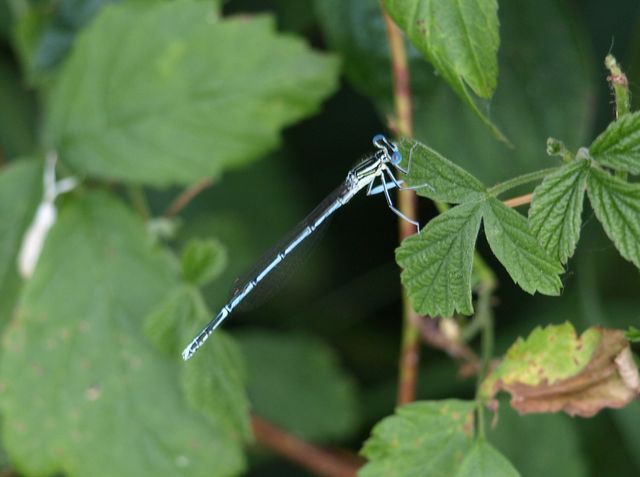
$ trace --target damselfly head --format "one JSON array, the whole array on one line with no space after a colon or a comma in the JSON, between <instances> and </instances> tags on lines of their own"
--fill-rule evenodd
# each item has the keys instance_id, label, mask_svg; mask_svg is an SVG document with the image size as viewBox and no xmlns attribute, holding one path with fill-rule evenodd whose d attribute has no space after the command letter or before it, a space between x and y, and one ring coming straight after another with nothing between
<instances>
[{"instance_id":1,"label":"damselfly head","mask_svg":"<svg viewBox=\"0 0 640 477\"><path fill-rule=\"evenodd\" d=\"M384 153L387 160L395 165L401 164L402 156L396 144L388 140L383 134L378 134L373 137L373 144L380 150Z\"/></svg>"}]
</instances>

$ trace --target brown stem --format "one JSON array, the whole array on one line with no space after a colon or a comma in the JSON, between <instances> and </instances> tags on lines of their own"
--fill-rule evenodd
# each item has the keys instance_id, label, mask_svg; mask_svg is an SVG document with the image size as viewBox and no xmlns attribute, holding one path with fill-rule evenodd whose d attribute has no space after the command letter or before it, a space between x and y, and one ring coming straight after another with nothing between
<instances>
[{"instance_id":1,"label":"brown stem","mask_svg":"<svg viewBox=\"0 0 640 477\"><path fill-rule=\"evenodd\" d=\"M205 178L196 182L188 187L177 197L173 201L164 213L165 217L172 218L176 216L201 192L212 185L213 181L209 178Z\"/></svg>"},{"instance_id":2,"label":"brown stem","mask_svg":"<svg viewBox=\"0 0 640 477\"><path fill-rule=\"evenodd\" d=\"M526 204L531 203L533 194L529 193L530 194L527 194L510 199L504 201L503 203L507 206L511 208L513 208Z\"/></svg>"},{"instance_id":3,"label":"brown stem","mask_svg":"<svg viewBox=\"0 0 640 477\"><path fill-rule=\"evenodd\" d=\"M480 358L466 345L462 342L452 339L442 332L439 325L439 320L428 318L421 318L420 329L423 341L427 344L435 348L443 350L461 363L459 373L461 377L468 377L476 373L480 367Z\"/></svg>"},{"instance_id":4,"label":"brown stem","mask_svg":"<svg viewBox=\"0 0 640 477\"><path fill-rule=\"evenodd\" d=\"M381 6L386 28L391 55L391 65L394 82L393 90L396 132L398 136L413 137L413 131L412 102L410 84L410 74L404 40L401 32ZM405 293L403 293L403 331L401 352L399 362L399 381L397 403L401 405L414 400L417 381L417 369L419 361L419 332L417 326L419 317L412 308ZM403 214L413 220L417 218L417 199L415 193L411 191L398 191L399 208ZM399 219L399 237L401 241L416 232L414 227L406 221Z\"/></svg>"},{"instance_id":5,"label":"brown stem","mask_svg":"<svg viewBox=\"0 0 640 477\"><path fill-rule=\"evenodd\" d=\"M302 441L258 416L252 415L252 422L253 431L256 441L269 449L308 470L325 477L356 477L358 468L362 465L362 461L356 457L337 455L329 451L324 450Z\"/></svg>"}]
</instances>

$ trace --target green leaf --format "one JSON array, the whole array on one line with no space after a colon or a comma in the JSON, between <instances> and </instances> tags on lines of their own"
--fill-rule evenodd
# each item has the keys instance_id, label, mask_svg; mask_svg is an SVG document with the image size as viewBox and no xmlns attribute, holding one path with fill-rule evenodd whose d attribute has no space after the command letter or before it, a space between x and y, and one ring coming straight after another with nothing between
<instances>
[{"instance_id":1,"label":"green leaf","mask_svg":"<svg viewBox=\"0 0 640 477\"><path fill-rule=\"evenodd\" d=\"M184 393L191 406L204 414L216 426L225 426L227 433L237 439L241 438L247 440L251 437L248 399L245 392L246 378L244 363L236 344L222 331L218 330L208 341L206 346L191 360L183 365L181 378ZM190 285L180 285L167 295L160 305L148 315L145 324L145 333L158 347L171 357L177 358L184 345L193 338L193 323L200 325L209 321L211 315L199 289Z\"/></svg>"},{"instance_id":2,"label":"green leaf","mask_svg":"<svg viewBox=\"0 0 640 477\"><path fill-rule=\"evenodd\" d=\"M617 178L599 169L593 168L588 181L588 195L596 216L601 223L607 235L612 241L622 256L633 263L636 267L640 268L640 184L632 184Z\"/></svg>"},{"instance_id":3,"label":"green leaf","mask_svg":"<svg viewBox=\"0 0 640 477\"><path fill-rule=\"evenodd\" d=\"M545 166L544 145L549 136L562 138L568 147L575 150L589 140L592 128L592 109L589 105L589 98L593 97L596 77L590 67L598 61L587 54L590 40L585 32L567 28L573 17L557 0L539 0L530 2L500 2L500 74L498 87L490 107L491 117L514 145L517 153L495 140L478 121L476 117L443 85L433 94L424 99L419 108L414 108L415 136L487 184L494 184Z\"/></svg>"},{"instance_id":4,"label":"green leaf","mask_svg":"<svg viewBox=\"0 0 640 477\"><path fill-rule=\"evenodd\" d=\"M46 123L47 140L60 151L61 157L76 170L103 179L112 179L156 185L186 184L204 176L218 175L224 170L259 158L278 144L280 129L318 110L320 102L337 87L337 63L333 58L314 53L297 38L277 34L272 19L262 16L221 20L207 2L164 2L151 5L131 3L105 7L80 37L52 92ZM238 51L244 52L239 62Z\"/></svg>"},{"instance_id":5,"label":"green leaf","mask_svg":"<svg viewBox=\"0 0 640 477\"><path fill-rule=\"evenodd\" d=\"M33 220L37 205L41 198L42 188L42 168L40 162L33 160L20 160L3 169L0 175L0 291L0 328L4 325L11 316L21 285L21 280L17 272L17 255L23 239L26 229Z\"/></svg>"},{"instance_id":6,"label":"green leaf","mask_svg":"<svg viewBox=\"0 0 640 477\"><path fill-rule=\"evenodd\" d=\"M182 379L183 390L188 401L193 407L206 415L212 424L224 426L227 433L235 439L250 440L252 436L250 424L249 401L245 388L247 384L247 378L244 360L237 343L233 340L223 331L218 331L208 339L207 343L185 366Z\"/></svg>"},{"instance_id":7,"label":"green leaf","mask_svg":"<svg viewBox=\"0 0 640 477\"><path fill-rule=\"evenodd\" d=\"M496 0L463 0L455 2L433 2L429 0L383 0L386 10L415 46L435 68L459 96L501 140L507 141L496 126L480 110L475 100L469 92L467 86L477 95L482 98L490 98L496 87L498 71L497 60L497 52L499 44L497 6Z\"/></svg>"},{"instance_id":8,"label":"green leaf","mask_svg":"<svg viewBox=\"0 0 640 477\"><path fill-rule=\"evenodd\" d=\"M589 173L589 164L587 160L579 159L567 164L545 177L543 181L534 191L532 202L529 212L529 226L538 241L548 253L552 257L559 259L561 263L565 263L573 254L580 235L581 227L581 217L587 180Z\"/></svg>"},{"instance_id":9,"label":"green leaf","mask_svg":"<svg viewBox=\"0 0 640 477\"><path fill-rule=\"evenodd\" d=\"M435 200L451 203L458 203L476 201L484 199L486 188L479 180L429 147L416 141L404 139L398 144L404 159L403 163L404 167L409 167L409 173L406 177L407 183L411 186L421 186L428 184L427 186L416 189L416 194Z\"/></svg>"},{"instance_id":10,"label":"green leaf","mask_svg":"<svg viewBox=\"0 0 640 477\"><path fill-rule=\"evenodd\" d=\"M393 113L393 85L392 72L389 66L391 61L386 29L379 2L355 0L314 0L315 11L320 28L329 47L340 54L343 60L342 65L346 78L360 92L370 98L375 100L382 116ZM413 106L424 101L429 92L433 89L434 81L433 68L425 62L421 54L411 44L407 44L407 57L409 65Z\"/></svg>"},{"instance_id":11,"label":"green leaf","mask_svg":"<svg viewBox=\"0 0 640 477\"><path fill-rule=\"evenodd\" d=\"M486 236L492 251L505 268L514 281L524 290L531 294L538 292L548 295L559 295L562 284L558 275L564 271L558 260L550 257L544 249L539 245L529 228L526 218L496 199L492 197L485 202L483 209L484 228Z\"/></svg>"},{"instance_id":12,"label":"green leaf","mask_svg":"<svg viewBox=\"0 0 640 477\"><path fill-rule=\"evenodd\" d=\"M519 473L505 457L484 439L478 439L470 450L466 455L455 477L520 477Z\"/></svg>"},{"instance_id":13,"label":"green leaf","mask_svg":"<svg viewBox=\"0 0 640 477\"><path fill-rule=\"evenodd\" d=\"M628 330L625 333L625 338L631 342L640 342L640 329L639 329L634 326L629 326Z\"/></svg>"},{"instance_id":14,"label":"green leaf","mask_svg":"<svg viewBox=\"0 0 640 477\"><path fill-rule=\"evenodd\" d=\"M257 414L307 440L320 441L332 440L352 434L358 422L358 408L354 383L338 365L336 355L327 345L315 338L293 334L252 331L237 334L247 363L248 375L248 392L253 408Z\"/></svg>"},{"instance_id":15,"label":"green leaf","mask_svg":"<svg viewBox=\"0 0 640 477\"><path fill-rule=\"evenodd\" d=\"M474 247L482 215L482 204L478 202L459 205L431 220L421 233L407 238L396 251L396 261L403 268L401 279L414 309L420 314L449 317L458 312L469 315L473 313L471 298L471 275Z\"/></svg>"},{"instance_id":16,"label":"green leaf","mask_svg":"<svg viewBox=\"0 0 640 477\"><path fill-rule=\"evenodd\" d=\"M0 378L6 387L0 397L4 443L12 461L24 474L39 475L97 476L227 476L239 474L245 467L240 443L222 427L205 421L201 414L189 409L178 386L181 363L178 357L158 353L142 333L142 319L176 285L178 272L167 255L151 243L140 220L116 201L101 193L83 195L82 201L70 202L62 211L46 242L39 265L24 290L19 312L5 334L1 359Z\"/></svg>"},{"instance_id":17,"label":"green leaf","mask_svg":"<svg viewBox=\"0 0 640 477\"><path fill-rule=\"evenodd\" d=\"M0 105L0 149L4 157L11 158L32 152L36 143L36 111L34 98L26 88L23 80L19 75L13 64L0 59Z\"/></svg>"},{"instance_id":18,"label":"green leaf","mask_svg":"<svg viewBox=\"0 0 640 477\"><path fill-rule=\"evenodd\" d=\"M207 305L202 304L199 290L189 285L180 285L166 294L165 296L147 316L144 323L144 331L147 337L161 350L170 355L177 356L187 339L183 334L182 330L195 321L199 320L202 314L200 308Z\"/></svg>"},{"instance_id":19,"label":"green leaf","mask_svg":"<svg viewBox=\"0 0 640 477\"><path fill-rule=\"evenodd\" d=\"M361 452L369 461L359 472L359 477L416 477L420 476L439 477L449 477L454 475L470 445L473 428L473 412L475 405L472 401L452 400L415 402L398 408L395 415L385 418L374 427L371 437L366 441Z\"/></svg>"},{"instance_id":20,"label":"green leaf","mask_svg":"<svg viewBox=\"0 0 640 477\"><path fill-rule=\"evenodd\" d=\"M602 165L618 170L629 172L633 174L640 174L640 112L626 114L610 124L605 131L598 136L591 145L589 149L590 155Z\"/></svg>"},{"instance_id":21,"label":"green leaf","mask_svg":"<svg viewBox=\"0 0 640 477\"><path fill-rule=\"evenodd\" d=\"M226 267L227 259L227 255L225 247L218 240L210 239L192 239L185 246L182 253L182 272L184 279L188 282L198 286L204 286L219 276Z\"/></svg>"}]
</instances>

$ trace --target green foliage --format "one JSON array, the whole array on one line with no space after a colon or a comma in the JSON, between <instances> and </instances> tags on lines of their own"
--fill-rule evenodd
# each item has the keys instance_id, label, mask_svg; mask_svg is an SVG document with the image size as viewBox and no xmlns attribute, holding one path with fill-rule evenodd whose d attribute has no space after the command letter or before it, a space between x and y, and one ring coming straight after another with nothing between
<instances>
[{"instance_id":1,"label":"green foliage","mask_svg":"<svg viewBox=\"0 0 640 477\"><path fill-rule=\"evenodd\" d=\"M588 182L588 195L596 216L603 226L605 231L623 257L630 261L640 268L640 185L627 182L598 169L592 169Z\"/></svg>"},{"instance_id":2,"label":"green foliage","mask_svg":"<svg viewBox=\"0 0 640 477\"><path fill-rule=\"evenodd\" d=\"M32 219L38 203L41 198L42 178L42 172L39 163L34 160L20 160L0 172L0 291L0 325L4 326L13 313L13 309L21 286L21 281L17 274L16 259L24 234Z\"/></svg>"},{"instance_id":3,"label":"green foliage","mask_svg":"<svg viewBox=\"0 0 640 477\"><path fill-rule=\"evenodd\" d=\"M403 269L401 278L414 308L419 313L434 316L451 316L456 312L470 315L473 311L471 299L471 277L474 246L482 219L490 248L516 283L524 290L531 294L538 292L550 295L558 295L562 286L558 276L563 270L558 260L549 256L536 240L523 216L503 204L490 194L480 181L427 147L416 142L404 140L401 145L402 152L410 158L410 170L406 180L412 187L427 183L431 186L417 189L418 193L433 199L463 203L445 212L430 222L420 234L407 238L396 251L397 262Z\"/></svg>"},{"instance_id":4,"label":"green foliage","mask_svg":"<svg viewBox=\"0 0 640 477\"><path fill-rule=\"evenodd\" d=\"M532 294L537 291L544 294L551 295L559 294L562 285L558 275L564 270L556 259L551 258L538 243L529 229L527 221L523 216L494 198L489 198L484 205L483 216L485 233L492 251L507 270L513 280L524 290Z\"/></svg>"},{"instance_id":5,"label":"green foliage","mask_svg":"<svg viewBox=\"0 0 640 477\"><path fill-rule=\"evenodd\" d=\"M401 276L403 285L407 290L414 309L419 313L434 316L451 316L457 312L469 315L473 313L473 306L471 300L471 276L474 247L482 216L482 208L480 202L472 202L457 206L429 222L423 231L406 239L396 251L396 260L404 270Z\"/></svg>"},{"instance_id":6,"label":"green foliage","mask_svg":"<svg viewBox=\"0 0 640 477\"><path fill-rule=\"evenodd\" d=\"M546 176L542 183L535 189L529 214L529 222L531 230L538 241L549 254L564 263L573 255L580 235L581 225L581 217L589 165L587 160L579 159L564 165L556 171Z\"/></svg>"},{"instance_id":7,"label":"green foliage","mask_svg":"<svg viewBox=\"0 0 640 477\"><path fill-rule=\"evenodd\" d=\"M640 342L640 329L634 326L630 326L628 330L626 331L625 336L630 342Z\"/></svg>"},{"instance_id":8,"label":"green foliage","mask_svg":"<svg viewBox=\"0 0 640 477\"><path fill-rule=\"evenodd\" d=\"M236 334L247 361L248 377L248 391L254 411L302 438L317 441L325 441L351 435L358 423L357 393L353 382L338 365L336 355L327 345L315 338L301 335L253 331Z\"/></svg>"},{"instance_id":9,"label":"green foliage","mask_svg":"<svg viewBox=\"0 0 640 477\"><path fill-rule=\"evenodd\" d=\"M361 452L369 461L359 472L359 477L411 477L425 475L436 477L446 477L455 475L465 455L471 448L471 433L473 426L474 402L455 400L445 400L430 402L416 402L398 408L395 415L384 419L375 426L370 437L366 442Z\"/></svg>"},{"instance_id":10,"label":"green foliage","mask_svg":"<svg viewBox=\"0 0 640 477\"><path fill-rule=\"evenodd\" d=\"M485 439L480 439L475 442L473 446L466 456L460 467L454 477L519 477L520 475L510 462L490 444Z\"/></svg>"},{"instance_id":11,"label":"green foliage","mask_svg":"<svg viewBox=\"0 0 640 477\"><path fill-rule=\"evenodd\" d=\"M417 187L416 194L432 199L452 203L479 201L485 197L486 187L475 177L427 146L418 142L403 139L399 146L401 152L406 161L403 165L411 170L407 178L408 186Z\"/></svg>"},{"instance_id":12,"label":"green foliage","mask_svg":"<svg viewBox=\"0 0 640 477\"><path fill-rule=\"evenodd\" d=\"M276 146L280 128L317 110L321 100L336 88L336 60L311 52L300 40L276 34L272 19L263 16L250 19L220 19L207 2L170 2L145 6L136 3L105 7L79 39L52 91L46 125L47 143L58 148L62 159L77 171L98 178L156 185L187 184L205 176L217 176L225 169L256 159ZM240 63L235 51L245 51ZM127 42L123 49L114 37Z\"/></svg>"},{"instance_id":13,"label":"green foliage","mask_svg":"<svg viewBox=\"0 0 640 477\"><path fill-rule=\"evenodd\" d=\"M590 155L597 161L604 166L636 174L640 174L640 112L623 115L619 120L611 123L607 129L596 138L589 148Z\"/></svg>"},{"instance_id":14,"label":"green foliage","mask_svg":"<svg viewBox=\"0 0 640 477\"><path fill-rule=\"evenodd\" d=\"M184 279L188 282L198 286L203 286L219 276L222 271L226 268L227 258L226 250L222 244L217 240L211 239L206 240L196 239L192 239L187 243L182 252L182 272Z\"/></svg>"},{"instance_id":15,"label":"green foliage","mask_svg":"<svg viewBox=\"0 0 640 477\"><path fill-rule=\"evenodd\" d=\"M177 385L180 369L176 358L156 352L142 334L142 319L176 283L177 272L165 252L152 245L139 220L121 204L103 193L86 194L64 208L47 241L34 275L24 290L17 316L3 340L1 380L12 383L1 396L5 446L13 462L26 474L39 475L63 472L71 476L202 475L236 475L245 466L240 444L224 427L205 422L200 414L187 407ZM126 455L127 459L115 459L115 455Z\"/></svg>"},{"instance_id":16,"label":"green foliage","mask_svg":"<svg viewBox=\"0 0 640 477\"><path fill-rule=\"evenodd\" d=\"M428 0L384 0L384 5L389 14L406 34L415 46L449 84L460 98L465 102L500 139L507 141L494 124L481 111L467 88L468 86L477 95L483 98L490 98L495 89L498 72L497 61L497 52L499 44L497 5L496 0L464 0L457 2L432 2Z\"/></svg>"}]
</instances>

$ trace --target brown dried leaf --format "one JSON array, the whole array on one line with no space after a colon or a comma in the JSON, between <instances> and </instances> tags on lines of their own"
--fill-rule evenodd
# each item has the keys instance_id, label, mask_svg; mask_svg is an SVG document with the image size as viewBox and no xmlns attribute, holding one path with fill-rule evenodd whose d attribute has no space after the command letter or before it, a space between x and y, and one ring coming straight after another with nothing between
<instances>
[{"instance_id":1,"label":"brown dried leaf","mask_svg":"<svg viewBox=\"0 0 640 477\"><path fill-rule=\"evenodd\" d=\"M511 406L522 414L564 411L569 414L590 417L606 407L621 408L640 395L640 376L623 331L595 327L588 330L578 339L571 324L566 324L535 330L526 341L520 340L513 345L503 362L488 377L483 384L483 395L490 399L499 391L507 391L512 395ZM556 360L572 359L579 367L573 375L559 378L550 376L562 363L548 358L555 356ZM579 353L583 353L588 344L595 345L586 360L574 358ZM544 337L547 341L547 350L533 346L534 336L537 346ZM532 383L531 376L532 369L540 377ZM561 354L553 345L566 347ZM566 346L570 342L572 353L567 353Z\"/></svg>"}]
</instances>

